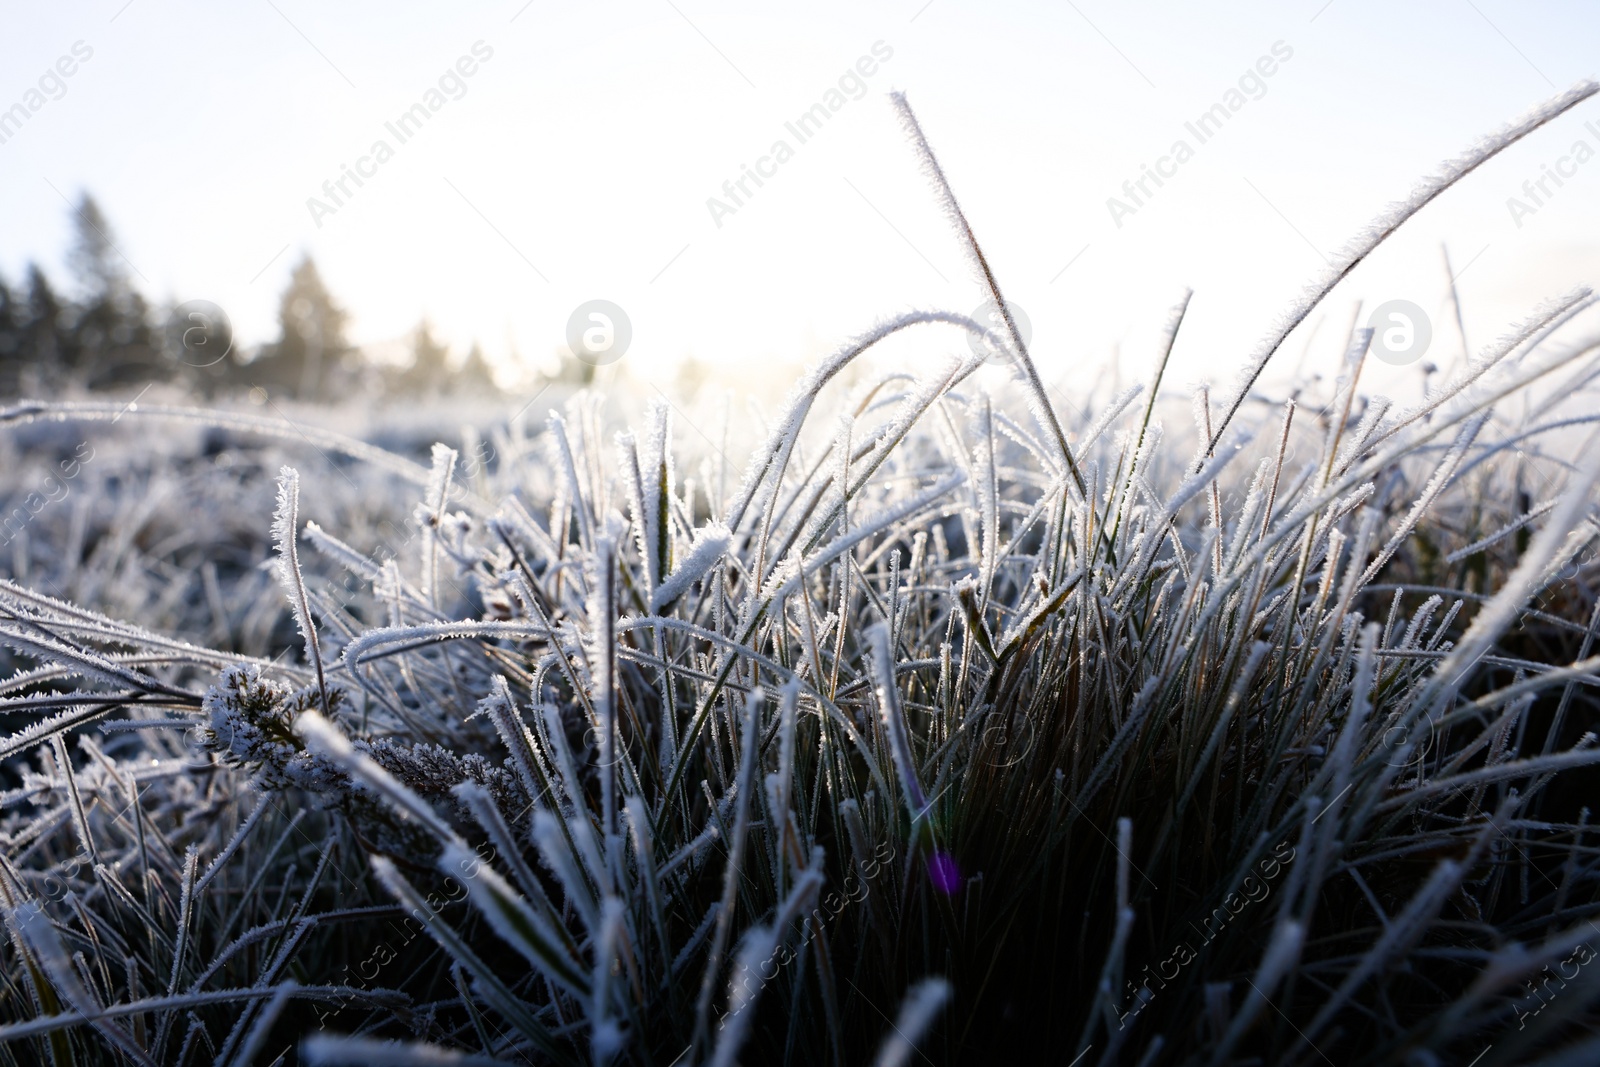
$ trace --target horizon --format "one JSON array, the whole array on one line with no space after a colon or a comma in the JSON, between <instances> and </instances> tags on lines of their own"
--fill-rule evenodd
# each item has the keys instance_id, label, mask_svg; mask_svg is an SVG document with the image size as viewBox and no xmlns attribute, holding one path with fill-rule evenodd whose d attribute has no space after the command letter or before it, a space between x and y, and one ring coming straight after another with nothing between
<instances>
[{"instance_id":1,"label":"horizon","mask_svg":"<svg viewBox=\"0 0 1600 1067\"><path fill-rule=\"evenodd\" d=\"M771 367L803 367L879 320L912 308L972 312L983 300L884 99L892 89L908 94L1006 293L1031 319L1040 368L1052 379L1113 362L1136 375L1149 363L1166 311L1189 285L1197 290L1174 359L1175 381L1226 380L1325 258L1447 158L1593 71L1579 45L1600 14L1572 3L1527 11L1505 4L1428 4L1396 11L1351 0L1199 12L1164 3L1143 10L1022 4L980 12L949 0L817 8L803 17L719 5L637 4L596 12L559 11L523 0L440 14L414 5L321 11L278 1L225 10L118 0L85 10L33 12L0 48L10 80L0 87L0 114L12 114L49 74L45 101L0 142L0 274L14 282L34 260L62 285L71 200L87 190L104 208L142 292L158 305L205 298L225 307L245 348L272 341L277 298L301 254L313 257L363 349L392 352L424 320L459 358L475 340L513 388L565 349L565 323L582 302L602 298L624 308L634 329L628 371L645 381L667 381L690 358L736 389ZM1446 245L1475 349L1545 300L1595 276L1598 224L1597 168L1572 159L1575 143L1600 148L1600 107L1589 103L1490 162L1404 228L1332 295L1330 310L1406 298L1432 314L1435 339L1450 336Z\"/></svg>"}]
</instances>

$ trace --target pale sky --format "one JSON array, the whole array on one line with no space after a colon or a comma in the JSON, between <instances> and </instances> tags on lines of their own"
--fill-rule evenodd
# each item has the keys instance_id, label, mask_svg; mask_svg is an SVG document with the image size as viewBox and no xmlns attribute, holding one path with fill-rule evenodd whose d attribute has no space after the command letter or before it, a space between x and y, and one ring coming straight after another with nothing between
<instances>
[{"instance_id":1,"label":"pale sky","mask_svg":"<svg viewBox=\"0 0 1600 1067\"><path fill-rule=\"evenodd\" d=\"M1197 290L1170 380L1225 379L1322 261L1444 157L1597 69L1600 8L1575 2L1331 0L1203 5L856 0L779 6L681 0L566 5L544 0L454 4L116 0L51 5L1 2L0 109L40 104L0 147L0 272L14 285L36 258L64 285L69 205L84 188L99 198L143 289L154 301L208 299L226 308L245 344L271 339L277 296L302 251L313 255L362 343L392 341L424 315L458 348L477 338L511 377L561 349L572 309L597 297L621 306L633 322L628 371L665 382L684 356L709 362L733 385L816 358L877 319L916 307L972 311L983 299L885 101L891 88L907 92L1007 293L1031 318L1037 360L1065 388L1117 350L1130 373L1143 374L1166 309L1188 285ZM1584 162L1534 212L1515 219L1506 201L1583 141L1600 150L1600 101L1589 102L1484 167L1421 214L1334 294L1339 333L1354 301L1412 300L1432 314L1441 357L1460 345L1444 311L1440 242L1448 242L1475 347L1544 298L1600 276L1600 159ZM1116 220L1106 204L1183 139L1194 150L1134 213ZM358 164L369 174L332 213L313 213L306 202ZM769 176L718 219L706 203L759 162ZM1237 89L1245 101L1203 145L1185 127ZM404 144L386 127L418 102L438 108ZM838 108L804 144L786 126L817 103ZM961 343L930 334L884 358L911 358ZM365 161L381 139L393 157ZM793 156L764 162L782 140Z\"/></svg>"}]
</instances>

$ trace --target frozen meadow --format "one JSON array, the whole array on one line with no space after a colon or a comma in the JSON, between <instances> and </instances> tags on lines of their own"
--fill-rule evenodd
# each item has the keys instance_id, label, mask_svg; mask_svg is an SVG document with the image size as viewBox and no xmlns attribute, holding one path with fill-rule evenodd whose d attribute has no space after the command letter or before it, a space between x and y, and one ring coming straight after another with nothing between
<instances>
[{"instance_id":1,"label":"frozen meadow","mask_svg":"<svg viewBox=\"0 0 1600 1067\"><path fill-rule=\"evenodd\" d=\"M1081 398L1086 419L1052 399L1015 325L929 310L880 321L817 365L760 427L717 437L719 415L593 394L550 395L518 418L489 403L365 420L352 411L185 407L180 400L22 402L0 410L0 629L6 649L0 776L0 1063L678 1063L1582 1064L1597 1057L1599 858L1589 804L1596 782L1600 336L1591 293L1557 294L1480 351L1448 360L1392 401L1362 387L1373 332L1352 325L1325 373L1282 396L1262 392L1263 372L1307 317L1384 238L1492 155L1600 90L1586 82L1469 149L1373 223L1272 327L1230 387L1186 395L1163 377L1189 298L1179 300L1147 380ZM987 299L1004 296L909 104L895 98L909 141ZM860 374L858 359L891 336L921 345L915 373Z\"/></svg>"}]
</instances>

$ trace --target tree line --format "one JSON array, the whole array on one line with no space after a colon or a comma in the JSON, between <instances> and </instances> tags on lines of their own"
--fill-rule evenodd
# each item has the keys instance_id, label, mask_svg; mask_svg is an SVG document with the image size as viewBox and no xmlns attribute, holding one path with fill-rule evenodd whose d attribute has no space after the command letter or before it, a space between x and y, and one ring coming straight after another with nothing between
<instances>
[{"instance_id":1,"label":"tree line","mask_svg":"<svg viewBox=\"0 0 1600 1067\"><path fill-rule=\"evenodd\" d=\"M488 364L477 344L458 362L423 320L411 333L411 362L403 366L376 365L346 339L347 313L333 298L309 254L300 258L278 303L278 338L247 352L235 342L225 356L214 361L188 358L181 345L182 330L168 329L169 312L154 307L133 282L131 265L116 246L109 221L91 195L84 193L72 212L73 241L67 260L72 285L59 288L35 261L15 287L0 275L0 397L48 396L70 391L106 391L154 381L177 383L209 397L256 388L309 401L329 401L354 395L436 396L443 394L491 394L497 390Z\"/></svg>"}]
</instances>

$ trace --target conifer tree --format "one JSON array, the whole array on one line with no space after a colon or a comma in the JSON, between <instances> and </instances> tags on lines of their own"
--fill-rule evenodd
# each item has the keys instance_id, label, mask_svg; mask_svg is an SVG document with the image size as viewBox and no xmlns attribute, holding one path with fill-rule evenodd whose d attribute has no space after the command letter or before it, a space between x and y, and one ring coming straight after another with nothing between
<instances>
[{"instance_id":1,"label":"conifer tree","mask_svg":"<svg viewBox=\"0 0 1600 1067\"><path fill-rule=\"evenodd\" d=\"M290 282L280 300L278 319L280 334L277 341L267 346L244 374L253 384L279 388L302 399L329 399L355 376L355 351L344 336L348 314L334 302L309 254L293 270Z\"/></svg>"},{"instance_id":2,"label":"conifer tree","mask_svg":"<svg viewBox=\"0 0 1600 1067\"><path fill-rule=\"evenodd\" d=\"M66 370L92 388L116 387L137 381L170 377L172 366L157 353L147 302L131 282L129 262L116 244L109 221L93 197L84 192L73 214L74 242L67 258L81 297L71 325L72 342L60 350L68 359Z\"/></svg>"},{"instance_id":3,"label":"conifer tree","mask_svg":"<svg viewBox=\"0 0 1600 1067\"><path fill-rule=\"evenodd\" d=\"M414 330L412 336L412 361L400 374L396 384L399 392L416 395L436 394L447 389L451 375L448 347L433 336L431 324L424 318Z\"/></svg>"}]
</instances>

